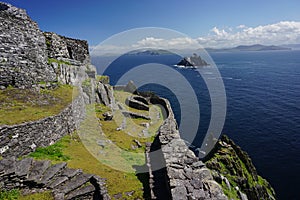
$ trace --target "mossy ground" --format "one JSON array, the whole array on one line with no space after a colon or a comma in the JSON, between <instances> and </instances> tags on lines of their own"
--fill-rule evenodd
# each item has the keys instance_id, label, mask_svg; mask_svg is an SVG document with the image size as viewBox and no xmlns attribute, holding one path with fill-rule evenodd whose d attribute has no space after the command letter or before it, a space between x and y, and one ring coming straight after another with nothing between
<instances>
[{"instance_id":1,"label":"mossy ground","mask_svg":"<svg viewBox=\"0 0 300 200\"><path fill-rule=\"evenodd\" d=\"M22 195L20 191L16 189L12 189L14 190L6 191L0 191L0 200L52 200L54 199L53 196L50 191L42 192L41 193L37 193L26 195Z\"/></svg>"},{"instance_id":2,"label":"mossy ground","mask_svg":"<svg viewBox=\"0 0 300 200\"><path fill-rule=\"evenodd\" d=\"M25 122L37 120L44 118L48 116L56 115L72 102L73 97L77 95L77 90L71 86L67 85L59 85L57 88L52 90L48 89L35 90L31 89L20 89L9 87L4 90L0 90L0 125L8 125L19 124Z\"/></svg>"},{"instance_id":3,"label":"mossy ground","mask_svg":"<svg viewBox=\"0 0 300 200\"><path fill-rule=\"evenodd\" d=\"M144 173L137 174L137 169L145 167L145 142L152 142L155 134L163 121L160 108L151 104L150 112L144 111L139 111L146 115L150 115L153 120L131 119L126 119L126 129L117 131L120 122L124 116L118 111L114 112L114 120L110 121L104 121L102 114L108 111L112 112L109 107L99 104L87 106L87 114L86 118L81 124L81 126L76 133L64 137L58 142L50 147L40 148L35 152L29 155L37 159L50 159L54 163L61 162L64 158L70 168L80 168L86 173L95 174L107 179L106 181L109 194L113 197L116 194L122 193L122 199L140 199L149 198L145 192L144 184L148 186L148 176ZM150 124L149 130L149 137L139 137L137 133L146 128L139 124L146 122ZM116 99L125 106L124 101L130 93L118 92L115 95ZM138 140L143 146L136 149L132 149L132 145L136 145L134 139ZM134 191L132 196L126 195L126 192ZM98 145L99 141L105 142L105 146ZM134 112L140 112L137 110L130 110Z\"/></svg>"}]
</instances>

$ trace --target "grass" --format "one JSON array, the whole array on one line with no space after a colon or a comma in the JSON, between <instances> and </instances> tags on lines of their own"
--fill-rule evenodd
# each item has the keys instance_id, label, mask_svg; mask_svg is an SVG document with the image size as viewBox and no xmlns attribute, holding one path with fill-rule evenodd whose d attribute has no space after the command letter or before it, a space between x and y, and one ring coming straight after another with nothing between
<instances>
[{"instance_id":1,"label":"grass","mask_svg":"<svg viewBox=\"0 0 300 200\"><path fill-rule=\"evenodd\" d=\"M21 190L15 189L7 191L0 191L0 200L54 200L52 193L49 191L38 193L31 194L27 195L22 195L20 191Z\"/></svg>"},{"instance_id":2,"label":"grass","mask_svg":"<svg viewBox=\"0 0 300 200\"><path fill-rule=\"evenodd\" d=\"M96 75L96 81L101 82L105 84L109 84L110 80L109 76L103 75Z\"/></svg>"},{"instance_id":3,"label":"grass","mask_svg":"<svg viewBox=\"0 0 300 200\"><path fill-rule=\"evenodd\" d=\"M221 184L223 190L225 194L230 199L238 200L239 198L238 192L235 188L237 185L241 191L245 193L243 190L246 188L250 189L257 186L257 185L264 186L267 190L270 195L275 194L268 186L267 181L260 176L257 176L259 180L256 180L247 168L245 163L241 160L234 150L234 149L230 147L226 148L222 147L218 147L220 148L217 153L214 154L213 157L206 161L207 167L216 171L217 171L225 177L227 178L230 184L231 188L228 188L223 180ZM242 178L246 180L245 184L239 185L237 181ZM218 163L218 168L210 166L216 166L212 163Z\"/></svg>"},{"instance_id":4,"label":"grass","mask_svg":"<svg viewBox=\"0 0 300 200\"><path fill-rule=\"evenodd\" d=\"M23 195L19 196L18 200L54 200L54 198L51 192L52 191L46 191L44 192L31 194L27 195Z\"/></svg>"},{"instance_id":5,"label":"grass","mask_svg":"<svg viewBox=\"0 0 300 200\"><path fill-rule=\"evenodd\" d=\"M62 64L71 65L71 63L66 61L54 59L55 58L48 58L48 62L49 64L53 63Z\"/></svg>"},{"instance_id":6,"label":"grass","mask_svg":"<svg viewBox=\"0 0 300 200\"><path fill-rule=\"evenodd\" d=\"M43 159L48 159L54 161L65 161L70 160L70 157L66 155L63 154L63 148L65 148L67 143L69 142L69 138L67 137L63 137L61 140L54 144L47 147L39 147L33 152L29 154L30 157L34 157L33 158L42 160Z\"/></svg>"},{"instance_id":7,"label":"grass","mask_svg":"<svg viewBox=\"0 0 300 200\"><path fill-rule=\"evenodd\" d=\"M147 194L144 194L144 184L148 184L148 180L146 175L141 173L137 175L137 169L141 167L145 167L145 142L149 141L153 141L155 134L150 137L137 137L131 135L126 132L135 127L135 128L146 129L139 124L145 121L149 123L152 121L137 119L131 120L127 119L127 129L117 132L118 124L115 120L109 121L104 121L102 114L108 111L111 112L110 108L98 103L97 105L88 105L86 119L81 123L80 127L75 134L65 136L55 144L49 147L37 149L38 150L30 155L37 159L51 159L53 164L59 162L57 161L65 157L69 168L80 168L86 173L95 174L106 179L108 192L112 198L117 193L123 194L122 199L144 199ZM154 116L148 132L154 133L156 132L163 121L162 117L156 120ZM161 114L159 108L154 106L150 109L149 116ZM130 146L135 145L133 139L138 139L143 146L134 150ZM114 119L124 117L120 112L114 115ZM132 191L135 191L133 195L129 197L124 193ZM99 141L104 142L106 145L99 145ZM134 134L137 130L130 130Z\"/></svg>"},{"instance_id":8,"label":"grass","mask_svg":"<svg viewBox=\"0 0 300 200\"><path fill-rule=\"evenodd\" d=\"M20 195L20 191L16 189L12 189L14 190L6 191L0 191L0 200L14 200L18 199L18 198Z\"/></svg>"},{"instance_id":9,"label":"grass","mask_svg":"<svg viewBox=\"0 0 300 200\"><path fill-rule=\"evenodd\" d=\"M20 89L9 87L4 90L0 90L0 125L10 125L19 124L25 122L38 120L50 116L55 115L59 113L72 102L73 97L74 97L78 94L77 89L73 87L68 85L59 85L57 88L52 90L48 89L42 89L39 91L31 89Z\"/></svg>"}]
</instances>

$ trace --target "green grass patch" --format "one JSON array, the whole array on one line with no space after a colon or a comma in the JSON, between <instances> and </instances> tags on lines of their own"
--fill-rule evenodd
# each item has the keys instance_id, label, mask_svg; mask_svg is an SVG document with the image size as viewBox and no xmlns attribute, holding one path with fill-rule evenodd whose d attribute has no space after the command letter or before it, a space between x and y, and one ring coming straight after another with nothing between
<instances>
[{"instance_id":1,"label":"green grass patch","mask_svg":"<svg viewBox=\"0 0 300 200\"><path fill-rule=\"evenodd\" d=\"M63 148L65 148L70 139L69 137L64 137L56 143L47 147L39 147L33 152L29 154L29 156L35 158L35 159L44 160L46 159L54 161L65 161L70 160L70 157L66 155L63 154Z\"/></svg>"},{"instance_id":2,"label":"green grass patch","mask_svg":"<svg viewBox=\"0 0 300 200\"><path fill-rule=\"evenodd\" d=\"M12 189L14 190L4 191L6 190L0 191L0 200L16 200L18 199L20 195L20 191L16 189Z\"/></svg>"},{"instance_id":3,"label":"green grass patch","mask_svg":"<svg viewBox=\"0 0 300 200\"><path fill-rule=\"evenodd\" d=\"M59 113L72 102L73 98L78 95L77 89L69 85L59 85L57 88L52 90L48 89L35 90L31 89L21 89L9 87L4 90L0 90L0 125L8 125L19 124L25 122L38 120L50 116L55 115Z\"/></svg>"},{"instance_id":4,"label":"green grass patch","mask_svg":"<svg viewBox=\"0 0 300 200\"><path fill-rule=\"evenodd\" d=\"M48 63L50 64L54 63L61 64L71 65L71 63L67 61L59 60L52 58L48 58Z\"/></svg>"},{"instance_id":5,"label":"green grass patch","mask_svg":"<svg viewBox=\"0 0 300 200\"><path fill-rule=\"evenodd\" d=\"M109 84L110 80L109 76L103 75L96 75L96 81L106 84Z\"/></svg>"}]
</instances>

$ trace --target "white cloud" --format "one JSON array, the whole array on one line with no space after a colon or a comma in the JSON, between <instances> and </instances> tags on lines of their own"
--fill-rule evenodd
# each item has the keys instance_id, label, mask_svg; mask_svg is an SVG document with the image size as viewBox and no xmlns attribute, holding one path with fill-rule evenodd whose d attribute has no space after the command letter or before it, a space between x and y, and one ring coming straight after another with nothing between
<instances>
[{"instance_id":1,"label":"white cloud","mask_svg":"<svg viewBox=\"0 0 300 200\"><path fill-rule=\"evenodd\" d=\"M197 38L200 44L206 47L230 47L239 45L244 44L248 45L255 44L275 45L296 43L300 43L300 22L290 21L283 21L278 23L261 26L253 27L247 27L243 24L235 28L239 30L227 31L223 29L219 29L215 27L211 30L211 34L205 37L201 37Z\"/></svg>"}]
</instances>

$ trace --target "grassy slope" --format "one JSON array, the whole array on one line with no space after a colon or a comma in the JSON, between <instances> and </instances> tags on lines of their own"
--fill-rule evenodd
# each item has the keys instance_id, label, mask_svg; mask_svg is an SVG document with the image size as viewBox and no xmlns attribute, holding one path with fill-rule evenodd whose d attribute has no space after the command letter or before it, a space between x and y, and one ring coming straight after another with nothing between
<instances>
[{"instance_id":1,"label":"grassy slope","mask_svg":"<svg viewBox=\"0 0 300 200\"><path fill-rule=\"evenodd\" d=\"M135 174L135 168L145 166L145 157L144 153L145 147L145 142L152 141L157 130L163 121L162 117L157 118L158 115L162 116L159 107L152 105L149 112L130 109L134 112L140 112L149 115L153 118L149 131L150 136L145 138L139 137L135 133L144 129L139 123L146 122L150 123L150 120L145 120L137 119L133 120L127 119L126 122L127 125L125 130L117 131L118 123L118 119L104 122L102 114L110 110L109 108L99 104L97 105L91 105L87 107L87 117L81 126L77 133L63 137L60 141L53 145L45 148L40 148L35 152L29 155L37 159L50 159L54 163L60 162L65 160L70 168L81 168L84 172L98 175L103 178L107 178L107 186L109 194L113 197L114 194L122 193L124 199L146 198L143 189L143 182L148 183L146 176ZM118 92L115 97L125 107L124 98L130 93ZM134 139L141 141L142 147L133 150L130 145L135 145ZM98 140L105 141L111 141L111 144L107 143L105 147L100 147L97 143ZM115 112L113 117L121 120L122 117L120 112ZM129 197L125 195L125 192L135 191L133 195ZM132 131L132 135L128 135L128 131ZM98 125L100 120L101 126ZM105 153L99 154L100 151Z\"/></svg>"},{"instance_id":2,"label":"grassy slope","mask_svg":"<svg viewBox=\"0 0 300 200\"><path fill-rule=\"evenodd\" d=\"M39 91L24 89L8 88L4 90L0 90L0 125L8 125L19 124L25 122L37 120L49 116L57 114L63 109L71 103L74 95L77 95L77 91L72 86L66 85L60 85L59 87L53 90L42 89Z\"/></svg>"}]
</instances>

